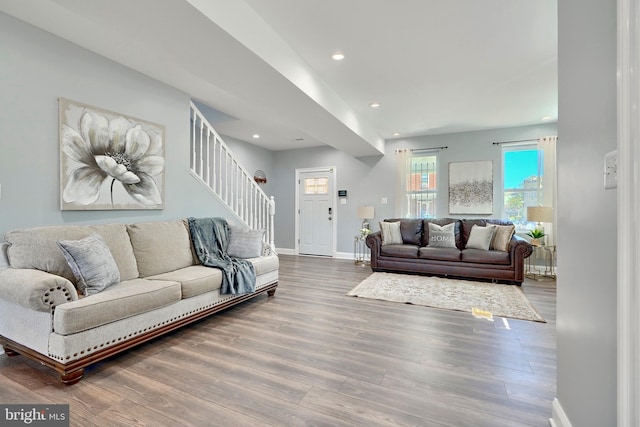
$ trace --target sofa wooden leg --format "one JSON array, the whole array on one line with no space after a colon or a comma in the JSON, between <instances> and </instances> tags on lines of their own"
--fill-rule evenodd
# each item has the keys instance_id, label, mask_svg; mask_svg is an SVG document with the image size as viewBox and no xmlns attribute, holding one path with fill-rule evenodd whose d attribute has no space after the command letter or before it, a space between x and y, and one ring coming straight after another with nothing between
<instances>
[{"instance_id":1,"label":"sofa wooden leg","mask_svg":"<svg viewBox=\"0 0 640 427\"><path fill-rule=\"evenodd\" d=\"M10 357L16 356L20 354L9 348L3 346L3 350L6 355Z\"/></svg>"},{"instance_id":2,"label":"sofa wooden leg","mask_svg":"<svg viewBox=\"0 0 640 427\"><path fill-rule=\"evenodd\" d=\"M80 369L69 372L65 372L60 374L60 379L63 384L68 385L72 385L76 383L81 380L84 374L84 368L80 368Z\"/></svg>"},{"instance_id":3,"label":"sofa wooden leg","mask_svg":"<svg viewBox=\"0 0 640 427\"><path fill-rule=\"evenodd\" d=\"M269 290L267 292L268 296L272 296L274 295L276 290L274 289Z\"/></svg>"}]
</instances>

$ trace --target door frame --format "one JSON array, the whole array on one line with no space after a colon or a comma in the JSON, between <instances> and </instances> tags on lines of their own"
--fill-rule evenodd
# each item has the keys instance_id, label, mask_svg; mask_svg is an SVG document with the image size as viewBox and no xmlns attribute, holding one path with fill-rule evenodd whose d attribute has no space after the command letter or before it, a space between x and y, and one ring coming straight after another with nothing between
<instances>
[{"instance_id":1,"label":"door frame","mask_svg":"<svg viewBox=\"0 0 640 427\"><path fill-rule=\"evenodd\" d=\"M329 189L331 199L333 204L332 229L333 238L332 239L331 257L335 258L336 254L337 236L337 222L338 218L337 205L337 194L336 190L337 182L337 168L334 166L329 166L325 167L301 168L295 168L295 208L294 212L295 222L294 251L296 255L299 255L300 221L300 185L301 187L300 176L301 173L326 172L333 172L332 188Z\"/></svg>"},{"instance_id":2,"label":"door frame","mask_svg":"<svg viewBox=\"0 0 640 427\"><path fill-rule=\"evenodd\" d=\"M618 126L617 163L618 192L617 207L618 233L617 253L618 257L617 270L617 339L617 422L619 426L631 426L640 424L640 382L639 378L640 372L640 294L637 290L637 281L640 276L640 267L637 261L640 254L640 228L639 224L640 214L638 207L640 184L636 178L640 169L640 139L640 118L636 110L637 106L640 101L640 78L636 72L640 63L640 27L637 22L640 17L640 0L618 0L617 55L618 82L617 93L618 108L617 113Z\"/></svg>"}]
</instances>

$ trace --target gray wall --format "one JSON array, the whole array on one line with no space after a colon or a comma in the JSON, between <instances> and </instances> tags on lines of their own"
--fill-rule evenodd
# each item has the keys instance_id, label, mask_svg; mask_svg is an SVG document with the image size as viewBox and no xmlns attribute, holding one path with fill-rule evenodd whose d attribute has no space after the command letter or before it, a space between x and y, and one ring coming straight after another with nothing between
<instances>
[{"instance_id":1,"label":"gray wall","mask_svg":"<svg viewBox=\"0 0 640 427\"><path fill-rule=\"evenodd\" d=\"M603 158L605 153L616 149L616 2L605 0L559 0L559 138L557 155L559 168L558 278L557 285L557 398L573 426L588 427L616 426L616 353L617 313L616 297L617 197L616 190L603 190Z\"/></svg>"},{"instance_id":2,"label":"gray wall","mask_svg":"<svg viewBox=\"0 0 640 427\"><path fill-rule=\"evenodd\" d=\"M2 59L0 70L1 101L0 106L0 183L2 187L0 202L0 236L12 228L69 223L122 222L180 218L190 216L227 216L226 212L189 173L189 99L188 95L4 14L0 13L0 55ZM58 97L63 97L164 125L166 129L165 209L160 211L60 211L58 117Z\"/></svg>"},{"instance_id":3,"label":"gray wall","mask_svg":"<svg viewBox=\"0 0 640 427\"><path fill-rule=\"evenodd\" d=\"M348 190L347 205L337 204L338 252L348 253L353 251L353 237L360 228L361 220L356 217L357 207L363 205L374 205L376 218L370 221L372 230L377 230L379 221L394 216L396 167L395 150L401 148L428 148L445 146L449 148L439 152L438 183L439 196L437 217L456 216L448 214L448 162L480 160L492 160L494 176L494 214L482 216L498 218L502 216L502 201L500 197L502 184L502 168L501 149L491 142L537 138L557 134L556 123L549 124L440 135L425 136L387 141L385 156L376 157L354 158L332 148L326 147L281 151L274 153L274 177L272 190L277 202L276 231L276 245L280 248L294 249L295 245L295 168L306 168L332 166L337 167L337 189ZM380 203L383 197L388 199L388 204Z\"/></svg>"}]
</instances>

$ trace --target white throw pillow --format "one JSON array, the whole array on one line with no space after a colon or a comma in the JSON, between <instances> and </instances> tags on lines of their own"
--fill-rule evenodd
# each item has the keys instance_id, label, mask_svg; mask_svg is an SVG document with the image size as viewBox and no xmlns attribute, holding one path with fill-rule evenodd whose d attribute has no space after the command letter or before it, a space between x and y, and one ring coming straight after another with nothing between
<instances>
[{"instance_id":1,"label":"white throw pillow","mask_svg":"<svg viewBox=\"0 0 640 427\"><path fill-rule=\"evenodd\" d=\"M264 229L252 230L247 230L243 228L235 226L230 226L230 233L227 253L230 257L243 259L260 257L262 253L262 244L265 231Z\"/></svg>"},{"instance_id":2,"label":"white throw pillow","mask_svg":"<svg viewBox=\"0 0 640 427\"><path fill-rule=\"evenodd\" d=\"M442 226L430 222L428 223L429 229L429 237L428 246L435 247L456 248L455 233L455 223L452 223Z\"/></svg>"},{"instance_id":3,"label":"white throw pillow","mask_svg":"<svg viewBox=\"0 0 640 427\"><path fill-rule=\"evenodd\" d=\"M120 273L113 257L108 247L102 237L98 233L94 233L84 238L76 241L67 240L56 241L77 280L77 286L79 291L86 295L96 294L110 286L119 283L120 279Z\"/></svg>"},{"instance_id":4,"label":"white throw pillow","mask_svg":"<svg viewBox=\"0 0 640 427\"><path fill-rule=\"evenodd\" d=\"M472 227L470 235L465 248L472 249L489 250L490 246L496 230L496 225L487 225L486 227L482 227L475 224Z\"/></svg>"},{"instance_id":5,"label":"white throw pillow","mask_svg":"<svg viewBox=\"0 0 640 427\"><path fill-rule=\"evenodd\" d=\"M403 241L400 228L400 221L394 222L380 222L380 227L382 239L382 245L397 244L403 244Z\"/></svg>"}]
</instances>

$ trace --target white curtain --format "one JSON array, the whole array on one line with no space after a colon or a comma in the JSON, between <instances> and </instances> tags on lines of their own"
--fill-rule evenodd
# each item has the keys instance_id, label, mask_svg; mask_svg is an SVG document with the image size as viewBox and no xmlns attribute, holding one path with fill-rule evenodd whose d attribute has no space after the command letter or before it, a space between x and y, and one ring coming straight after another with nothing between
<instances>
[{"instance_id":1,"label":"white curtain","mask_svg":"<svg viewBox=\"0 0 640 427\"><path fill-rule=\"evenodd\" d=\"M543 162L541 197L542 206L547 206L553 208L553 222L549 224L545 224L546 245L556 245L557 211L557 192L556 173L557 169L556 160L556 148L557 136L549 136L538 139L538 149L542 150Z\"/></svg>"},{"instance_id":2,"label":"white curtain","mask_svg":"<svg viewBox=\"0 0 640 427\"><path fill-rule=\"evenodd\" d=\"M411 157L411 151L407 149L396 150L396 182L395 205L395 216L398 218L405 218L409 213L409 209L407 195L407 179L410 167Z\"/></svg>"}]
</instances>

